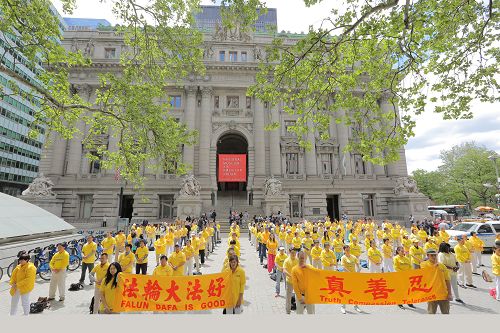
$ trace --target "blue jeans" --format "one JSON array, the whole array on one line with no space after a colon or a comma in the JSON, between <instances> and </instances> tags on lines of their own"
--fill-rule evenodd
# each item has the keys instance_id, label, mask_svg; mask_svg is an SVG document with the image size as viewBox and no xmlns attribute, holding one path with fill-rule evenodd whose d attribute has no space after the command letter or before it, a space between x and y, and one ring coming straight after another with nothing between
<instances>
[{"instance_id":1,"label":"blue jeans","mask_svg":"<svg viewBox=\"0 0 500 333\"><path fill-rule=\"evenodd\" d=\"M267 248L265 244L263 243L259 243L259 253L260 263L262 266L264 257L266 257L266 252Z\"/></svg>"},{"instance_id":2,"label":"blue jeans","mask_svg":"<svg viewBox=\"0 0 500 333\"><path fill-rule=\"evenodd\" d=\"M285 280L284 273L282 271L276 270L276 294L280 294L280 284L283 279L283 281Z\"/></svg>"}]
</instances>

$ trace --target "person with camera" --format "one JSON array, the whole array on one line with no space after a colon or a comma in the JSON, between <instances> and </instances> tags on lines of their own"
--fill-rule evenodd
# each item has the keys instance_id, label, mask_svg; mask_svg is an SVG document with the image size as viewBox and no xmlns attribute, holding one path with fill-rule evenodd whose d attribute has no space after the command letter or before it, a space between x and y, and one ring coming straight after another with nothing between
<instances>
[{"instance_id":1,"label":"person with camera","mask_svg":"<svg viewBox=\"0 0 500 333\"><path fill-rule=\"evenodd\" d=\"M459 265L454 253L451 252L451 246L447 243L441 243L439 247L438 262L444 264L447 268L450 275L450 282L452 290L454 295L455 301L463 304L464 302L460 299L458 287L457 273L459 269Z\"/></svg>"}]
</instances>

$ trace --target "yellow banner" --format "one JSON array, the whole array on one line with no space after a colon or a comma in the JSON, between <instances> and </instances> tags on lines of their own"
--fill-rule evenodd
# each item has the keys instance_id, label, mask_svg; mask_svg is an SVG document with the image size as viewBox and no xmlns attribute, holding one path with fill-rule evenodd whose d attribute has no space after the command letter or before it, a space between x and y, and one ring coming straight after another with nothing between
<instances>
[{"instance_id":1,"label":"yellow banner","mask_svg":"<svg viewBox=\"0 0 500 333\"><path fill-rule=\"evenodd\" d=\"M115 298L115 303L112 309L117 312L150 311L166 312L177 311L185 311L206 310L220 308L232 307L232 300L230 272L215 274L191 276L155 276L120 273Z\"/></svg>"},{"instance_id":2,"label":"yellow banner","mask_svg":"<svg viewBox=\"0 0 500 333\"><path fill-rule=\"evenodd\" d=\"M365 305L387 305L410 304L447 299L447 289L442 271L436 268L430 268L390 273L356 273L329 271L313 269L306 269L304 275L306 283L306 304L342 304Z\"/></svg>"}]
</instances>

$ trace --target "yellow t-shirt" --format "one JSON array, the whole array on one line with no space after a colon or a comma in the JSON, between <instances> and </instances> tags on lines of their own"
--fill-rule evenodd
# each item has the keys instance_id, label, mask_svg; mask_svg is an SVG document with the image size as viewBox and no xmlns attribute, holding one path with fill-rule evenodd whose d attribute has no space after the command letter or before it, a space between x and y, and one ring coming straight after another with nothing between
<instances>
[{"instance_id":1,"label":"yellow t-shirt","mask_svg":"<svg viewBox=\"0 0 500 333\"><path fill-rule=\"evenodd\" d=\"M112 313L113 311L114 300L115 302L116 287L119 286L113 287L113 279L112 279L107 283L109 284L105 284L105 281L102 281L102 285L98 288L100 289L107 304ZM102 302L100 308L102 312L104 308L104 306Z\"/></svg>"},{"instance_id":2,"label":"yellow t-shirt","mask_svg":"<svg viewBox=\"0 0 500 333\"><path fill-rule=\"evenodd\" d=\"M471 254L469 250L466 245L457 244L454 248L456 258L458 262L463 263L467 262L471 260Z\"/></svg>"},{"instance_id":3,"label":"yellow t-shirt","mask_svg":"<svg viewBox=\"0 0 500 333\"><path fill-rule=\"evenodd\" d=\"M388 245L384 243L382 246L382 250L384 258L392 258L393 256L393 250L391 245Z\"/></svg>"},{"instance_id":4,"label":"yellow t-shirt","mask_svg":"<svg viewBox=\"0 0 500 333\"><path fill-rule=\"evenodd\" d=\"M269 239L267 242L267 249L269 254L273 254L276 255L278 244L275 240L274 242Z\"/></svg>"},{"instance_id":5,"label":"yellow t-shirt","mask_svg":"<svg viewBox=\"0 0 500 333\"><path fill-rule=\"evenodd\" d=\"M115 237L116 246L120 248L123 248L125 245L125 238L126 238L124 234L117 234Z\"/></svg>"},{"instance_id":6,"label":"yellow t-shirt","mask_svg":"<svg viewBox=\"0 0 500 333\"><path fill-rule=\"evenodd\" d=\"M472 236L469 240L469 241L473 247L473 250L477 252L482 252L484 247L484 243L480 238L476 236Z\"/></svg>"},{"instance_id":7,"label":"yellow t-shirt","mask_svg":"<svg viewBox=\"0 0 500 333\"><path fill-rule=\"evenodd\" d=\"M291 259L293 258L289 257L284 261L283 265L283 269L286 270L291 276L292 270L296 265L298 265L298 258Z\"/></svg>"},{"instance_id":8,"label":"yellow t-shirt","mask_svg":"<svg viewBox=\"0 0 500 333\"><path fill-rule=\"evenodd\" d=\"M286 253L280 254L282 253L278 253L275 258L275 263L278 269L278 270L282 271L283 270L283 266L285 261L288 257Z\"/></svg>"},{"instance_id":9,"label":"yellow t-shirt","mask_svg":"<svg viewBox=\"0 0 500 333\"><path fill-rule=\"evenodd\" d=\"M359 258L359 257L361 254L361 247L357 242L356 244L352 243L350 245L350 251L352 255Z\"/></svg>"},{"instance_id":10,"label":"yellow t-shirt","mask_svg":"<svg viewBox=\"0 0 500 333\"><path fill-rule=\"evenodd\" d=\"M95 273L96 283L98 285L100 285L102 281L105 277L109 266L110 265L108 262L103 265L99 264L95 266L91 272L94 273Z\"/></svg>"},{"instance_id":11,"label":"yellow t-shirt","mask_svg":"<svg viewBox=\"0 0 500 333\"><path fill-rule=\"evenodd\" d=\"M450 281L450 275L449 271L444 264L440 263L436 263L437 266L443 273L446 281ZM425 261L423 261L420 266L422 268L432 267L434 265L427 260Z\"/></svg>"},{"instance_id":12,"label":"yellow t-shirt","mask_svg":"<svg viewBox=\"0 0 500 333\"><path fill-rule=\"evenodd\" d=\"M240 267L242 266L238 266L234 272L229 268L228 267L225 271L231 272L231 289L232 299L233 303L231 305L234 307L240 295L244 293L246 281L246 276L244 270ZM240 304L243 304L243 296L242 299L242 303Z\"/></svg>"},{"instance_id":13,"label":"yellow t-shirt","mask_svg":"<svg viewBox=\"0 0 500 333\"><path fill-rule=\"evenodd\" d=\"M155 251L157 255L165 254L166 252L166 244L163 238L160 238L154 242Z\"/></svg>"},{"instance_id":14,"label":"yellow t-shirt","mask_svg":"<svg viewBox=\"0 0 500 333\"><path fill-rule=\"evenodd\" d=\"M183 252L179 251L179 253L173 252L168 259L168 262L172 265L178 267L174 270L173 275L176 276L183 276L184 274L184 265L186 261L186 256Z\"/></svg>"},{"instance_id":15,"label":"yellow t-shirt","mask_svg":"<svg viewBox=\"0 0 500 333\"><path fill-rule=\"evenodd\" d=\"M118 261L124 273L132 273L133 267L135 260L135 256L133 252L129 252L129 254L123 253L119 255ZM129 264L130 266L130 267L126 269L125 269Z\"/></svg>"},{"instance_id":16,"label":"yellow t-shirt","mask_svg":"<svg viewBox=\"0 0 500 333\"><path fill-rule=\"evenodd\" d=\"M355 268L357 263L358 263L358 258L357 258L351 254L349 256L345 255L344 254L341 258L341 264L344 269L348 272L356 272Z\"/></svg>"},{"instance_id":17,"label":"yellow t-shirt","mask_svg":"<svg viewBox=\"0 0 500 333\"><path fill-rule=\"evenodd\" d=\"M292 240L293 247L297 249L301 247L302 243L302 241L300 237L298 235L296 238L295 236Z\"/></svg>"},{"instance_id":18,"label":"yellow t-shirt","mask_svg":"<svg viewBox=\"0 0 500 333\"><path fill-rule=\"evenodd\" d=\"M379 249L370 247L368 250L367 254L369 259L370 259L376 264L380 264L382 261L382 255Z\"/></svg>"},{"instance_id":19,"label":"yellow t-shirt","mask_svg":"<svg viewBox=\"0 0 500 333\"><path fill-rule=\"evenodd\" d=\"M95 255L97 248L97 244L94 242L90 243L85 243L82 248L82 251L83 257L89 256L93 251L94 253L94 255L82 260L83 263L90 264L94 263L96 258Z\"/></svg>"},{"instance_id":20,"label":"yellow t-shirt","mask_svg":"<svg viewBox=\"0 0 500 333\"><path fill-rule=\"evenodd\" d=\"M192 245L188 246L184 246L182 250L184 253L186 257L186 261L187 260L194 256L195 251Z\"/></svg>"},{"instance_id":21,"label":"yellow t-shirt","mask_svg":"<svg viewBox=\"0 0 500 333\"><path fill-rule=\"evenodd\" d=\"M394 268L396 272L404 271L412 269L411 263L411 259L409 257L405 256L401 256L398 254L393 258Z\"/></svg>"},{"instance_id":22,"label":"yellow t-shirt","mask_svg":"<svg viewBox=\"0 0 500 333\"><path fill-rule=\"evenodd\" d=\"M336 264L336 257L334 253L334 252L329 249L328 250L324 250L322 251L320 256L322 263L325 268L333 266Z\"/></svg>"},{"instance_id":23,"label":"yellow t-shirt","mask_svg":"<svg viewBox=\"0 0 500 333\"><path fill-rule=\"evenodd\" d=\"M316 260L320 259L321 254L323 250L320 246L313 246L311 250L311 256L313 260Z\"/></svg>"},{"instance_id":24,"label":"yellow t-shirt","mask_svg":"<svg viewBox=\"0 0 500 333\"><path fill-rule=\"evenodd\" d=\"M412 265L421 265L419 264L423 261L425 254L425 253L422 247L418 247L417 249L414 245L412 245L409 252L410 254Z\"/></svg>"},{"instance_id":25,"label":"yellow t-shirt","mask_svg":"<svg viewBox=\"0 0 500 333\"><path fill-rule=\"evenodd\" d=\"M49 265L51 269L66 270L69 264L69 253L65 251L61 252L63 253L57 252L56 252L50 261Z\"/></svg>"},{"instance_id":26,"label":"yellow t-shirt","mask_svg":"<svg viewBox=\"0 0 500 333\"><path fill-rule=\"evenodd\" d=\"M152 275L155 276L172 276L173 274L173 270L168 263L164 266L160 265L155 268Z\"/></svg>"},{"instance_id":27,"label":"yellow t-shirt","mask_svg":"<svg viewBox=\"0 0 500 333\"><path fill-rule=\"evenodd\" d=\"M109 255L113 254L115 245L116 243L115 239L112 237L106 237L106 238L102 240L101 244L102 244L104 250L103 252L108 254Z\"/></svg>"},{"instance_id":28,"label":"yellow t-shirt","mask_svg":"<svg viewBox=\"0 0 500 333\"><path fill-rule=\"evenodd\" d=\"M137 264L143 264L148 262L148 259L149 251L148 247L144 246L145 247L137 247L135 255L136 253ZM143 258L143 257L145 257L144 261Z\"/></svg>"},{"instance_id":29,"label":"yellow t-shirt","mask_svg":"<svg viewBox=\"0 0 500 333\"><path fill-rule=\"evenodd\" d=\"M495 253L493 253L491 257L492 267L492 273L497 276L500 276L500 256Z\"/></svg>"},{"instance_id":30,"label":"yellow t-shirt","mask_svg":"<svg viewBox=\"0 0 500 333\"><path fill-rule=\"evenodd\" d=\"M311 238L303 238L302 241L302 243L307 250L311 250L312 246L313 246L314 240Z\"/></svg>"}]
</instances>

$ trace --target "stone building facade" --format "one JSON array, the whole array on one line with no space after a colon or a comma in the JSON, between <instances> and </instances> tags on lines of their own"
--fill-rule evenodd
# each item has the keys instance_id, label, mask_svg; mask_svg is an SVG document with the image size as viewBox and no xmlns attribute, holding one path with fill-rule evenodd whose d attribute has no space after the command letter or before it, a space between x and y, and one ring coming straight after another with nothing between
<instances>
[{"instance_id":1,"label":"stone building facade","mask_svg":"<svg viewBox=\"0 0 500 333\"><path fill-rule=\"evenodd\" d=\"M337 218L345 211L351 216L373 216L379 219L390 218L390 207L397 178L408 176L404 149L400 149L400 160L385 167L363 162L360 155L341 152L351 136L351 129L332 120L329 130L332 139L323 142L315 133L310 133L307 138L312 144L312 150L306 151L300 147L294 133L287 130L296 120L296 116L285 113L281 104L270 109L266 103L246 95L247 88L254 84L259 60L265 56L265 46L272 42L272 36L262 32L248 35L217 30L204 33L206 76L186 78L183 88L168 88L164 96L172 102L172 114L191 128L200 131L199 145L183 147L183 161L191 165L194 175L200 184L199 209L204 212L215 209L220 217L226 217L231 207L239 211L248 211L250 215L266 213L265 181L272 176L281 182L283 194L271 209L279 209L294 217L323 217L327 214ZM190 209L178 214L178 197L182 179L166 169L163 173L154 172L145 165L141 171L147 178L144 190L139 193L123 183L117 183L114 170L100 170L99 163L91 162L85 157L80 138L65 140L58 138L44 150L39 170L52 179L57 198L63 200L62 217L69 221L100 220L117 216L142 218L155 221L189 213L194 214L197 210ZM65 32L64 46L73 50L80 49L92 57L93 65L87 68L71 70L70 79L82 96L91 100L98 83L97 75L104 70L119 70L119 57L124 44L121 36L111 31L86 30ZM247 175L245 183L218 183L218 153L247 154ZM264 126L277 120L281 125L277 131L266 131ZM116 138L104 137L110 150L116 149ZM289 35L285 42L291 44L298 41L300 35ZM119 191L124 186L122 209L119 212ZM382 108L393 108L390 104L383 101ZM80 130L85 131L84 125L80 124Z\"/></svg>"}]
</instances>

